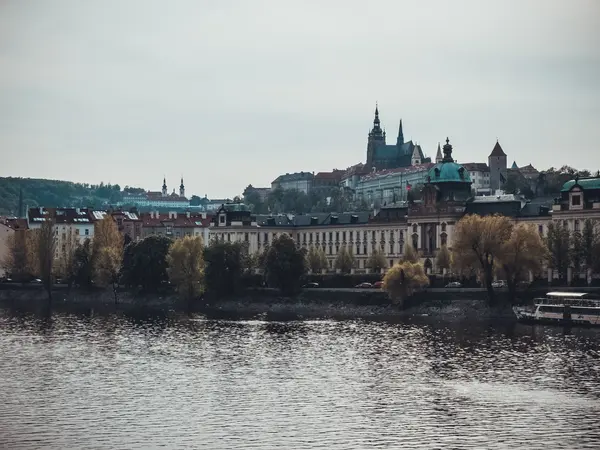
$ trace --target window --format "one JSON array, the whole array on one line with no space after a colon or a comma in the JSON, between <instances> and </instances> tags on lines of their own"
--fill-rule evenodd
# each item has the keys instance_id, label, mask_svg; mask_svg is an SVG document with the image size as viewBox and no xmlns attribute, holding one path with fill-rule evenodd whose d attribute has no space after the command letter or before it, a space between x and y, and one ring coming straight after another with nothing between
<instances>
[{"instance_id":1,"label":"window","mask_svg":"<svg viewBox=\"0 0 600 450\"><path fill-rule=\"evenodd\" d=\"M394 244L392 243L390 243L390 251L389 249L390 254L393 254L394 252Z\"/></svg>"},{"instance_id":2,"label":"window","mask_svg":"<svg viewBox=\"0 0 600 450\"><path fill-rule=\"evenodd\" d=\"M419 225L415 224L413 226L413 233L417 233L418 231L418 226Z\"/></svg>"},{"instance_id":3,"label":"window","mask_svg":"<svg viewBox=\"0 0 600 450\"><path fill-rule=\"evenodd\" d=\"M579 195L573 195L571 204L574 206L580 206L581 204L581 196Z\"/></svg>"},{"instance_id":4,"label":"window","mask_svg":"<svg viewBox=\"0 0 600 450\"><path fill-rule=\"evenodd\" d=\"M329 242L332 242L333 240L333 233L331 232L329 232Z\"/></svg>"},{"instance_id":5,"label":"window","mask_svg":"<svg viewBox=\"0 0 600 450\"><path fill-rule=\"evenodd\" d=\"M264 240L265 244L268 244L269 241L268 234L266 231L264 234Z\"/></svg>"},{"instance_id":6,"label":"window","mask_svg":"<svg viewBox=\"0 0 600 450\"><path fill-rule=\"evenodd\" d=\"M339 232L336 232L335 236L336 240L336 242L339 241Z\"/></svg>"},{"instance_id":7,"label":"window","mask_svg":"<svg viewBox=\"0 0 600 450\"><path fill-rule=\"evenodd\" d=\"M575 220L574 223L574 231L579 232L577 231L581 231L580 230L579 220Z\"/></svg>"},{"instance_id":8,"label":"window","mask_svg":"<svg viewBox=\"0 0 600 450\"><path fill-rule=\"evenodd\" d=\"M342 234L342 240L345 241L346 241L346 234L345 230Z\"/></svg>"},{"instance_id":9,"label":"window","mask_svg":"<svg viewBox=\"0 0 600 450\"><path fill-rule=\"evenodd\" d=\"M441 237L441 244L442 246L446 246L447 244L447 236L446 234L442 234Z\"/></svg>"},{"instance_id":10,"label":"window","mask_svg":"<svg viewBox=\"0 0 600 450\"><path fill-rule=\"evenodd\" d=\"M385 235L384 231L381 231L380 236L381 234L381 241L384 241L385 239Z\"/></svg>"},{"instance_id":11,"label":"window","mask_svg":"<svg viewBox=\"0 0 600 450\"><path fill-rule=\"evenodd\" d=\"M172 234L172 226L168 225L166 227L166 234L168 235Z\"/></svg>"},{"instance_id":12,"label":"window","mask_svg":"<svg viewBox=\"0 0 600 450\"><path fill-rule=\"evenodd\" d=\"M246 242L250 241L249 240L249 234L247 231L244 236L245 243Z\"/></svg>"},{"instance_id":13,"label":"window","mask_svg":"<svg viewBox=\"0 0 600 450\"><path fill-rule=\"evenodd\" d=\"M363 254L365 254L366 256L367 252L367 245L363 245Z\"/></svg>"},{"instance_id":14,"label":"window","mask_svg":"<svg viewBox=\"0 0 600 450\"><path fill-rule=\"evenodd\" d=\"M360 255L360 247L358 244L356 247L356 255Z\"/></svg>"},{"instance_id":15,"label":"window","mask_svg":"<svg viewBox=\"0 0 600 450\"><path fill-rule=\"evenodd\" d=\"M225 215L220 215L219 218L219 222L220 224L224 224L225 222Z\"/></svg>"},{"instance_id":16,"label":"window","mask_svg":"<svg viewBox=\"0 0 600 450\"><path fill-rule=\"evenodd\" d=\"M442 223L441 226L441 230L442 232L446 232L446 227L447 227L446 223Z\"/></svg>"},{"instance_id":17,"label":"window","mask_svg":"<svg viewBox=\"0 0 600 450\"><path fill-rule=\"evenodd\" d=\"M86 228L84 232L84 233L87 237L89 234L89 229Z\"/></svg>"}]
</instances>

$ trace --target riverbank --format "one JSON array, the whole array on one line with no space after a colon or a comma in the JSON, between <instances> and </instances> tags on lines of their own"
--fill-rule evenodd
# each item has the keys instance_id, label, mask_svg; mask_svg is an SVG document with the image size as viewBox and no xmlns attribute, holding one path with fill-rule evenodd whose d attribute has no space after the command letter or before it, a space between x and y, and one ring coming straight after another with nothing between
<instances>
[{"instance_id":1,"label":"riverbank","mask_svg":"<svg viewBox=\"0 0 600 450\"><path fill-rule=\"evenodd\" d=\"M52 307L56 309L114 309L127 310L145 308L194 312L214 317L324 318L348 319L353 318L384 318L418 316L453 318L514 318L508 302L501 301L497 307L490 308L485 299L485 292L477 289L438 289L434 292L424 291L415 295L402 306L391 303L386 293L376 289L306 289L294 297L283 297L277 290L266 288L246 290L233 298L214 300L206 298L191 302L182 302L174 291L167 290L159 294L139 294L124 290L119 290L116 304L111 290L101 290L85 291L74 288L70 290L65 286L57 286L53 291ZM47 293L38 285L4 285L0 290L0 304L11 307L48 307Z\"/></svg>"}]
</instances>

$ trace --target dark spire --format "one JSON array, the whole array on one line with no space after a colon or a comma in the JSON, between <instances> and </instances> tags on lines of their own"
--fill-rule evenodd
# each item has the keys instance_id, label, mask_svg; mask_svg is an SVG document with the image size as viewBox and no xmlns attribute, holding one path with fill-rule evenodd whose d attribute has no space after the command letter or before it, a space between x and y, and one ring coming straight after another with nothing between
<instances>
[{"instance_id":1,"label":"dark spire","mask_svg":"<svg viewBox=\"0 0 600 450\"><path fill-rule=\"evenodd\" d=\"M180 189L184 189L184 184L183 177L182 175L181 180Z\"/></svg>"},{"instance_id":2,"label":"dark spire","mask_svg":"<svg viewBox=\"0 0 600 450\"><path fill-rule=\"evenodd\" d=\"M163 185L162 187L163 189L167 189L166 181L166 177L164 177L163 180Z\"/></svg>"},{"instance_id":3,"label":"dark spire","mask_svg":"<svg viewBox=\"0 0 600 450\"><path fill-rule=\"evenodd\" d=\"M399 125L399 129L397 139L397 145L399 146L403 144L404 144L404 140L403 129L402 119L400 119Z\"/></svg>"},{"instance_id":4,"label":"dark spire","mask_svg":"<svg viewBox=\"0 0 600 450\"><path fill-rule=\"evenodd\" d=\"M23 194L21 186L19 189L18 212L18 218L22 218L24 217L23 208Z\"/></svg>"},{"instance_id":5,"label":"dark spire","mask_svg":"<svg viewBox=\"0 0 600 450\"><path fill-rule=\"evenodd\" d=\"M453 158L452 157L452 145L449 144L449 139L447 136L446 143L443 147L443 151L444 155L443 162L454 162Z\"/></svg>"},{"instance_id":6,"label":"dark spire","mask_svg":"<svg viewBox=\"0 0 600 450\"><path fill-rule=\"evenodd\" d=\"M378 107L376 103L375 115L373 123L373 128L370 132L369 134L369 138L372 139L382 141L386 140L385 139L385 134L381 128L380 123Z\"/></svg>"},{"instance_id":7,"label":"dark spire","mask_svg":"<svg viewBox=\"0 0 600 450\"><path fill-rule=\"evenodd\" d=\"M441 149L440 143L438 141L438 144L436 156L435 161L436 163L440 163L443 159Z\"/></svg>"}]
</instances>

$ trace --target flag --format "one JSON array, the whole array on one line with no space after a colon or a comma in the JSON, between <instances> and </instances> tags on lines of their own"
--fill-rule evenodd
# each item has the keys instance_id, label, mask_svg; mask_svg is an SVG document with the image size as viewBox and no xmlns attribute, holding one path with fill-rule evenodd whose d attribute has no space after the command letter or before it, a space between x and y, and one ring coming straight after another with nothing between
<instances>
[{"instance_id":1,"label":"flag","mask_svg":"<svg viewBox=\"0 0 600 450\"><path fill-rule=\"evenodd\" d=\"M410 183L409 185L407 182L406 189L408 191L410 191L412 187Z\"/></svg>"}]
</instances>

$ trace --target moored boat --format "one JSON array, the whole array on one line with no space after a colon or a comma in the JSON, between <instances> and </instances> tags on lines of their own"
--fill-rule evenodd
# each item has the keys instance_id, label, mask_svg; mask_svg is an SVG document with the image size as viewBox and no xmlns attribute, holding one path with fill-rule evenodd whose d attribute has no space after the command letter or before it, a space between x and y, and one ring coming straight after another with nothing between
<instances>
[{"instance_id":1,"label":"moored boat","mask_svg":"<svg viewBox=\"0 0 600 450\"><path fill-rule=\"evenodd\" d=\"M600 295L591 293L569 292L548 292L544 298L537 298L533 300L533 307L512 307L518 321L525 323L535 323L550 324L570 326L576 325L583 326L600 326Z\"/></svg>"}]
</instances>

